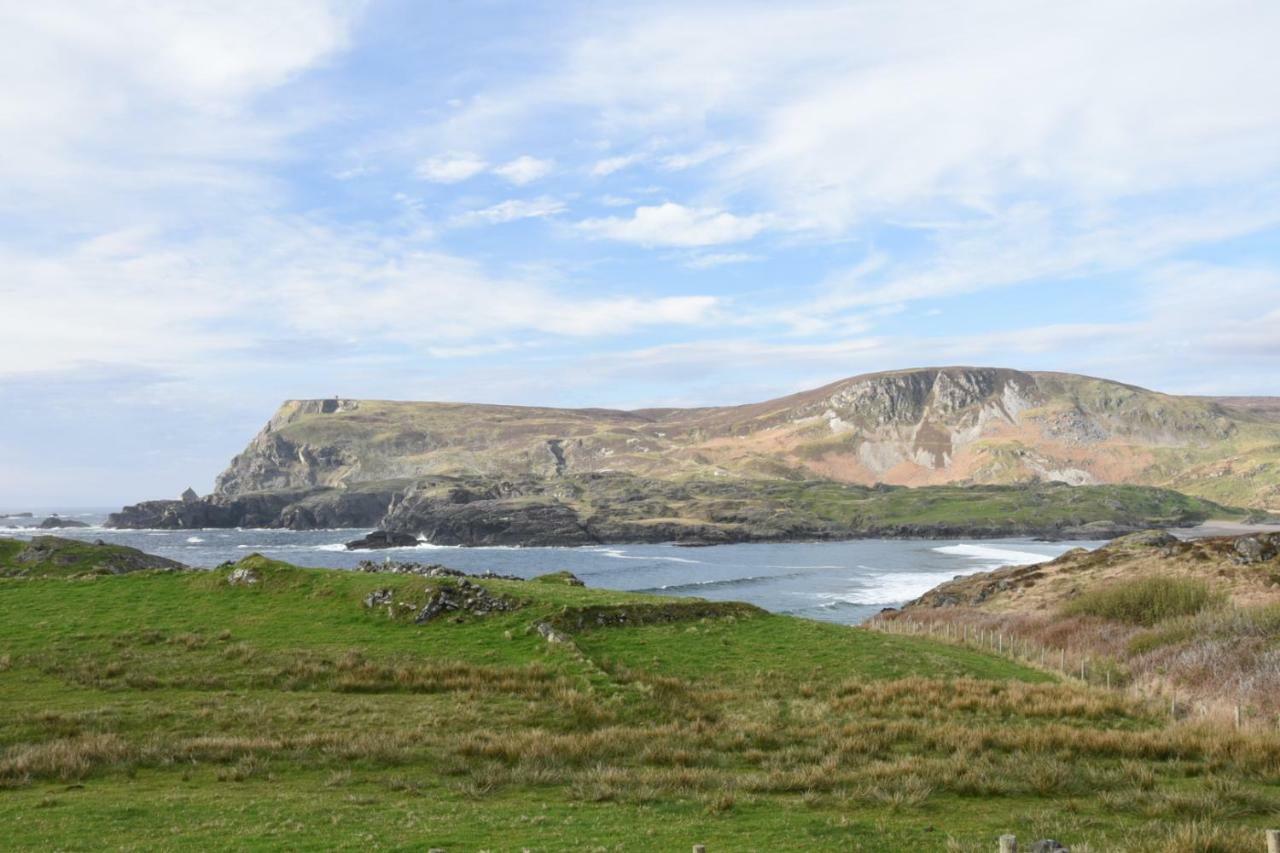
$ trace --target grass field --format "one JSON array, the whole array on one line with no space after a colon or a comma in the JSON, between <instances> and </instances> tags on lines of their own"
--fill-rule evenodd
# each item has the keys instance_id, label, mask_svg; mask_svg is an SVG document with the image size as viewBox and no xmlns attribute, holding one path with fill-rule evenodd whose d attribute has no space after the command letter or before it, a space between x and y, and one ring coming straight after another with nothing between
<instances>
[{"instance_id":1,"label":"grass field","mask_svg":"<svg viewBox=\"0 0 1280 853\"><path fill-rule=\"evenodd\" d=\"M0 846L9 849L240 849L678 850L700 841L710 850L991 850L1000 833L1059 838L1079 850L1257 850L1279 807L1280 738L1168 724L1160 714L1115 695L1053 682L1048 675L974 650L762 613L753 608L591 590L556 582L474 581L517 609L413 623L426 598L457 580L295 568L253 556L237 566L254 570L257 583L232 585L231 571L71 575L30 564L0 585ZM391 609L362 603L378 589L390 589ZM542 622L564 642L549 642L535 629Z\"/></svg>"}]
</instances>

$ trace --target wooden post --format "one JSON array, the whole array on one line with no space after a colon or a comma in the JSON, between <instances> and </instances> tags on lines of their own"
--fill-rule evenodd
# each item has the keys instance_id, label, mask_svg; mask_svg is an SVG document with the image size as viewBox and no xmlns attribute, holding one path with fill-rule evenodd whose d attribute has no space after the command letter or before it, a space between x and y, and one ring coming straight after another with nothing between
<instances>
[{"instance_id":1,"label":"wooden post","mask_svg":"<svg viewBox=\"0 0 1280 853\"><path fill-rule=\"evenodd\" d=\"M1106 687L1109 691L1111 687L1111 671L1108 669L1106 672Z\"/></svg>"},{"instance_id":2,"label":"wooden post","mask_svg":"<svg viewBox=\"0 0 1280 853\"><path fill-rule=\"evenodd\" d=\"M1065 647L1060 650L1060 671L1066 674L1066 652Z\"/></svg>"},{"instance_id":3,"label":"wooden post","mask_svg":"<svg viewBox=\"0 0 1280 853\"><path fill-rule=\"evenodd\" d=\"M1280 830L1266 830L1267 853L1280 853Z\"/></svg>"},{"instance_id":4,"label":"wooden post","mask_svg":"<svg viewBox=\"0 0 1280 853\"><path fill-rule=\"evenodd\" d=\"M1080 677L1082 681L1087 681L1086 674L1086 659L1082 657L1081 662L1081 666Z\"/></svg>"},{"instance_id":5,"label":"wooden post","mask_svg":"<svg viewBox=\"0 0 1280 853\"><path fill-rule=\"evenodd\" d=\"M1003 633L1001 632L997 634L997 649L998 653L1003 653Z\"/></svg>"},{"instance_id":6,"label":"wooden post","mask_svg":"<svg viewBox=\"0 0 1280 853\"><path fill-rule=\"evenodd\" d=\"M1242 726L1242 710L1241 706L1238 702L1235 706L1234 713L1235 727L1238 731Z\"/></svg>"},{"instance_id":7,"label":"wooden post","mask_svg":"<svg viewBox=\"0 0 1280 853\"><path fill-rule=\"evenodd\" d=\"M1017 846L1016 837L1010 834L1006 834L999 837L999 853L1017 853Z\"/></svg>"}]
</instances>

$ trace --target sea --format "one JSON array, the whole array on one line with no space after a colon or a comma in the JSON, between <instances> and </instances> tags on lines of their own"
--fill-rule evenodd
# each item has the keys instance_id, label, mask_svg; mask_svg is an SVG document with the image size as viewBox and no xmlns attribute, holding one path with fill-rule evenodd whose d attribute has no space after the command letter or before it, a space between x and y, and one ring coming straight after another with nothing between
<instances>
[{"instance_id":1,"label":"sea","mask_svg":"<svg viewBox=\"0 0 1280 853\"><path fill-rule=\"evenodd\" d=\"M347 551L343 543L366 535L370 529L336 529L305 531L266 529L118 530L102 527L110 510L98 508L33 509L33 519L0 518L0 536L23 538L46 534L131 546L196 567L211 567L255 553L305 566L351 569L364 560L433 563L473 573L485 571L527 577L563 570L572 572L591 587L748 602L773 612L856 625L887 607L899 606L947 580L1008 565L1024 565L1047 561L1074 547L1095 548L1105 543L1092 541L1048 542L1025 538L928 540L868 539L839 542L756 543L694 547L670 545L610 545L571 547L463 547L430 545L374 551ZM53 513L91 525L85 528L41 530L33 526Z\"/></svg>"}]
</instances>

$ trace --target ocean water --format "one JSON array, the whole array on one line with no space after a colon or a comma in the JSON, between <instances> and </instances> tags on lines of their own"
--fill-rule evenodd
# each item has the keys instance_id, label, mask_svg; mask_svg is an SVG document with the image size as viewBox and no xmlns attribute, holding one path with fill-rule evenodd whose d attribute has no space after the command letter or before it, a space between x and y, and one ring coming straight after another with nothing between
<instances>
[{"instance_id":1,"label":"ocean water","mask_svg":"<svg viewBox=\"0 0 1280 853\"><path fill-rule=\"evenodd\" d=\"M525 577L560 570L569 570L593 587L750 602L771 611L842 623L858 623L886 607L899 605L950 579L1003 566L1046 561L1074 547L1098 547L1102 542L1043 543L1029 539L973 540L863 540L813 543L743 544L689 548L671 545L621 545L550 548L491 547L468 548L422 544L417 547L370 552L347 552L342 544L370 532L366 529L295 531L259 529L219 529L168 531L125 531L102 528L105 510L65 509L58 514L94 525L88 528L42 531L31 527L50 512L37 512L34 520L0 518L0 535L27 538L44 533L131 546L194 566L211 567L255 552L305 566L351 568L365 559L437 563L472 573L486 570Z\"/></svg>"}]
</instances>

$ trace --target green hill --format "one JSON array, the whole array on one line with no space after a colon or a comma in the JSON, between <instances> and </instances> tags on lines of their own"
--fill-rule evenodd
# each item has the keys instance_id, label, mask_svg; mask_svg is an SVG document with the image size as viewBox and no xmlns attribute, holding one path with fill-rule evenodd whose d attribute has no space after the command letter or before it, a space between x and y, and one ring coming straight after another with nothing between
<instances>
[{"instance_id":1,"label":"green hill","mask_svg":"<svg viewBox=\"0 0 1280 853\"><path fill-rule=\"evenodd\" d=\"M768 614L751 606L589 590L561 572L537 581L466 577L425 569L401 573L304 569L254 556L212 571L140 570L118 575L29 560L0 581L0 819L7 849L564 849L710 849L989 850L1003 831L1103 850L1254 850L1280 802L1270 780L1280 759L1275 736L1170 724L1159 710L969 648ZM0 569L14 570L21 545L0 541Z\"/></svg>"}]
</instances>

